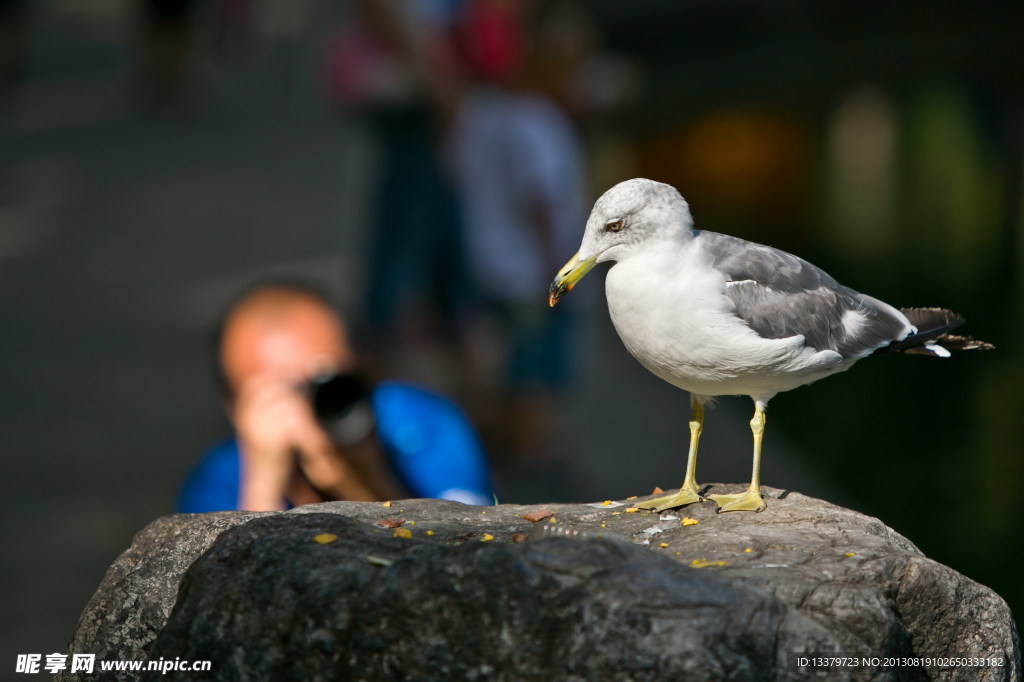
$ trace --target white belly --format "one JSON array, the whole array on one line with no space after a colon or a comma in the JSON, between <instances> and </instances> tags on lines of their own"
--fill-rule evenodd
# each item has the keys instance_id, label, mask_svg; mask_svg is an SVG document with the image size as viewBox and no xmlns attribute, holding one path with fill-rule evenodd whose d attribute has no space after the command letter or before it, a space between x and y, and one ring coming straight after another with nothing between
<instances>
[{"instance_id":1,"label":"white belly","mask_svg":"<svg viewBox=\"0 0 1024 682\"><path fill-rule=\"evenodd\" d=\"M724 280L717 272L674 254L629 259L614 265L607 274L606 291L611 319L626 348L645 368L671 384L700 395L747 395L766 400L777 393L808 383L850 366L837 353L806 348L801 336L779 339L764 339L733 314L732 302L724 295ZM670 258L674 266L666 280L665 263Z\"/></svg>"}]
</instances>

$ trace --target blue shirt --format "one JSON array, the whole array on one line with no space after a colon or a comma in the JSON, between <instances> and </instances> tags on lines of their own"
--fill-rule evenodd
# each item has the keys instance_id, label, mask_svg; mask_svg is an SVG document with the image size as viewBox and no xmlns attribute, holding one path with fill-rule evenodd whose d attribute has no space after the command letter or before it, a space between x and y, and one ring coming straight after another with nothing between
<instances>
[{"instance_id":1,"label":"blue shirt","mask_svg":"<svg viewBox=\"0 0 1024 682\"><path fill-rule=\"evenodd\" d=\"M493 500L485 454L477 436L466 418L456 406L442 397L417 387L397 382L383 382L374 388L371 399L379 440L399 479L415 497L453 500L470 504L492 504ZM186 479L179 496L178 512L192 513L238 509L241 458L236 438L232 438L207 452Z\"/></svg>"}]
</instances>

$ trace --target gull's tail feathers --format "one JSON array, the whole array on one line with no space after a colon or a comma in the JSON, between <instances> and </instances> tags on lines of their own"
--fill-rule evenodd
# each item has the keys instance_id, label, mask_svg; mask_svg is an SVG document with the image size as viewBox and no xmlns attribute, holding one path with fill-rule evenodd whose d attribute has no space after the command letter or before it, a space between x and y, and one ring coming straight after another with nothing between
<instances>
[{"instance_id":1,"label":"gull's tail feathers","mask_svg":"<svg viewBox=\"0 0 1024 682\"><path fill-rule=\"evenodd\" d=\"M880 349L876 352L896 352L910 354L929 355L939 357L950 357L951 351L970 350L987 350L994 349L993 344L970 337L951 334L949 332L964 323L964 318L952 311L940 308L904 308L900 309L917 331L902 339Z\"/></svg>"}]
</instances>

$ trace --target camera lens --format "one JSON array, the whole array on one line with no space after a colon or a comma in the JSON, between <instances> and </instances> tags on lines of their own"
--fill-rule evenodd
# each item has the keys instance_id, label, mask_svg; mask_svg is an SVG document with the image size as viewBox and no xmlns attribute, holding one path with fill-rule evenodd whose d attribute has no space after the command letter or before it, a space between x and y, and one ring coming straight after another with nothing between
<instances>
[{"instance_id":1,"label":"camera lens","mask_svg":"<svg viewBox=\"0 0 1024 682\"><path fill-rule=\"evenodd\" d=\"M355 376L347 375L330 374L316 377L311 381L311 395L314 412L319 420L326 422L333 421L345 417L356 404L367 396L368 391L364 383Z\"/></svg>"},{"instance_id":2,"label":"camera lens","mask_svg":"<svg viewBox=\"0 0 1024 682\"><path fill-rule=\"evenodd\" d=\"M312 407L317 419L334 443L340 446L348 446L360 442L373 432L374 418L370 399L370 392L366 384L354 375L324 374L313 378L308 386Z\"/></svg>"}]
</instances>

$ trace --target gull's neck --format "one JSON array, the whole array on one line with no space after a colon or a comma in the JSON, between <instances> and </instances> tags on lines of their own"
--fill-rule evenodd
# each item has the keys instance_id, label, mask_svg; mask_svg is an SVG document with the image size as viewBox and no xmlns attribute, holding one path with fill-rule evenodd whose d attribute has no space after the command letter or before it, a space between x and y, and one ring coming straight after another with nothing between
<instances>
[{"instance_id":1,"label":"gull's neck","mask_svg":"<svg viewBox=\"0 0 1024 682\"><path fill-rule=\"evenodd\" d=\"M658 254L673 255L677 256L687 251L692 244L697 232L692 228L692 224L688 220L674 229L661 231L649 236L638 249L651 255Z\"/></svg>"}]
</instances>

